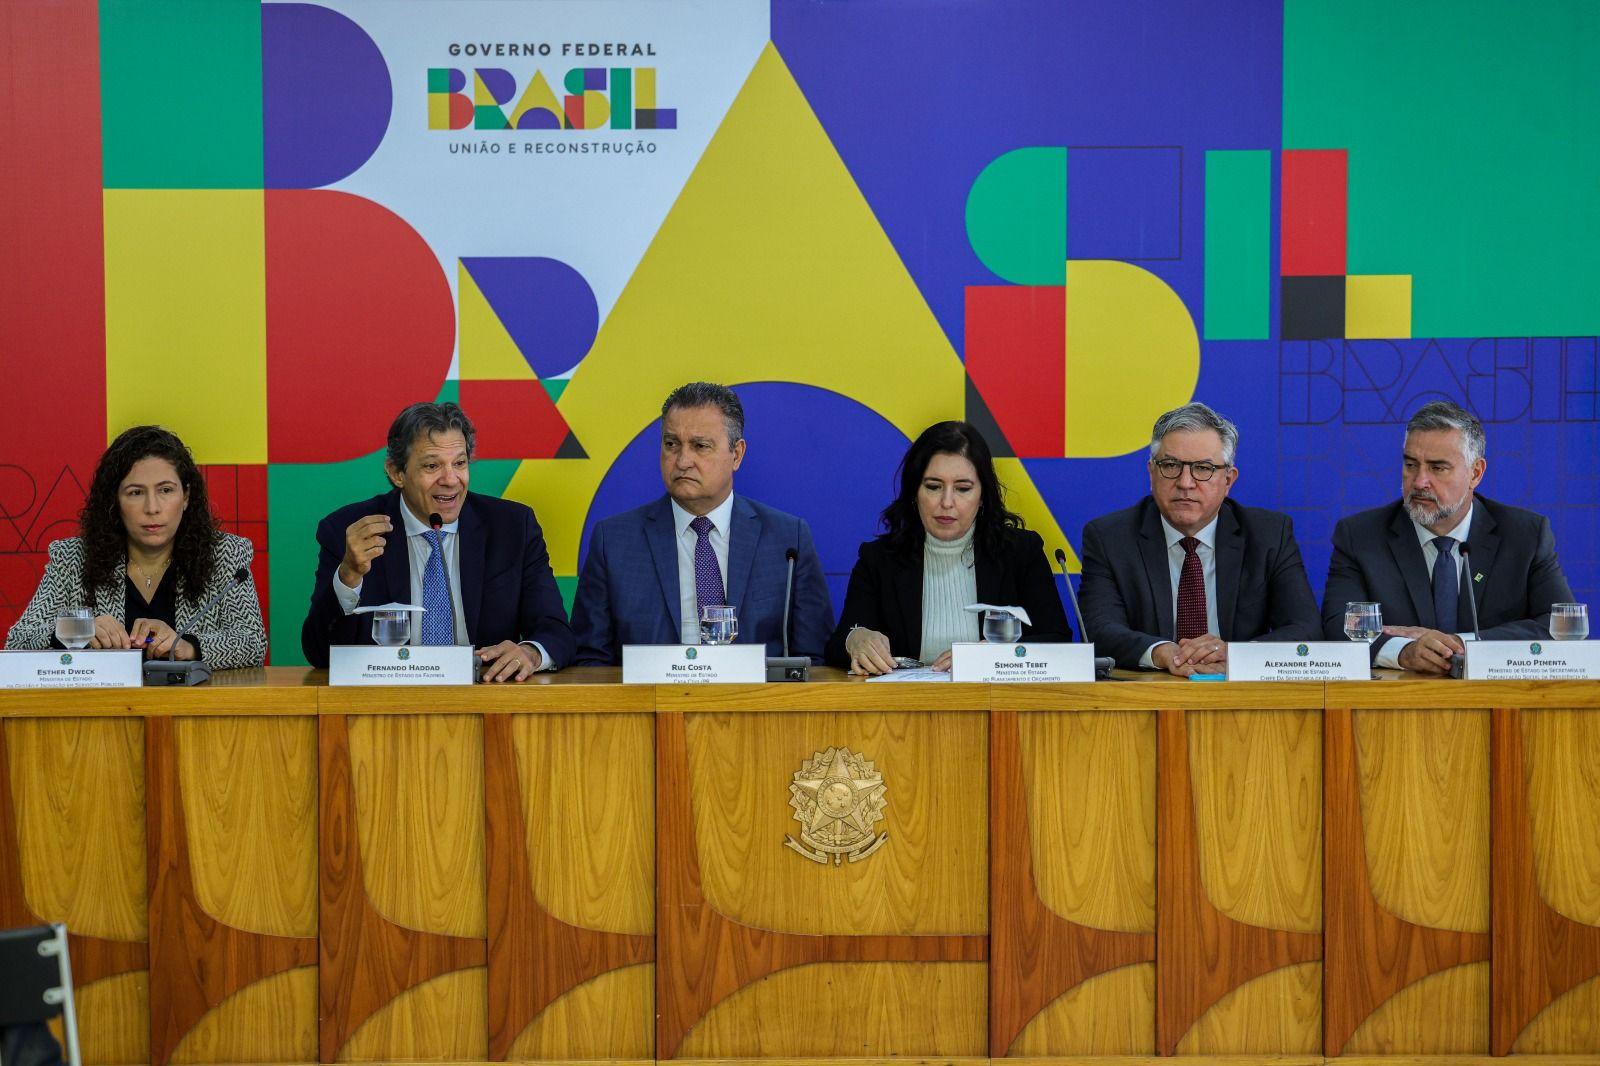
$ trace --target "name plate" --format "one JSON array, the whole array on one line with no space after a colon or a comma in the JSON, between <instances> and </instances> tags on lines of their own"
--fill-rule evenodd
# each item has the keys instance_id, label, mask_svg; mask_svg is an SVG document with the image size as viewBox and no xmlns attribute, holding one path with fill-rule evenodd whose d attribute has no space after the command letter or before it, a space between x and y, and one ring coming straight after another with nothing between
<instances>
[{"instance_id":1,"label":"name plate","mask_svg":"<svg viewBox=\"0 0 1600 1066\"><path fill-rule=\"evenodd\" d=\"M329 685L334 686L392 685L472 685L476 679L476 658L470 646L417 646L383 647L368 645L330 647Z\"/></svg>"},{"instance_id":2,"label":"name plate","mask_svg":"<svg viewBox=\"0 0 1600 1066\"><path fill-rule=\"evenodd\" d=\"M144 653L140 650L80 650L0 651L0 688L141 688Z\"/></svg>"},{"instance_id":3,"label":"name plate","mask_svg":"<svg viewBox=\"0 0 1600 1066\"><path fill-rule=\"evenodd\" d=\"M1227 677L1229 681L1327 681L1344 680L1363 681L1371 679L1369 644L1349 641L1322 641L1301 643L1275 642L1230 642L1227 651L1228 662Z\"/></svg>"},{"instance_id":4,"label":"name plate","mask_svg":"<svg viewBox=\"0 0 1600 1066\"><path fill-rule=\"evenodd\" d=\"M1465 678L1471 680L1555 680L1600 678L1600 641L1467 641Z\"/></svg>"},{"instance_id":5,"label":"name plate","mask_svg":"<svg viewBox=\"0 0 1600 1066\"><path fill-rule=\"evenodd\" d=\"M1095 681L1093 645L1056 643L999 644L979 642L959 642L952 645L951 681L987 683L1050 683Z\"/></svg>"},{"instance_id":6,"label":"name plate","mask_svg":"<svg viewBox=\"0 0 1600 1066\"><path fill-rule=\"evenodd\" d=\"M622 650L622 681L627 684L735 683L766 683L766 646L758 644L731 645L625 645Z\"/></svg>"}]
</instances>

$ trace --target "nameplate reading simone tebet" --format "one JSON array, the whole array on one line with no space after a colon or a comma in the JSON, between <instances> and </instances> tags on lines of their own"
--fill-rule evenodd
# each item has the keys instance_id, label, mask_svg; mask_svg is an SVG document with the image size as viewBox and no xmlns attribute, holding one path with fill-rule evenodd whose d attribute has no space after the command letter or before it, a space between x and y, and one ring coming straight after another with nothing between
<instances>
[{"instance_id":1,"label":"nameplate reading simone tebet","mask_svg":"<svg viewBox=\"0 0 1600 1066\"><path fill-rule=\"evenodd\" d=\"M887 833L875 834L874 826L882 817L886 805L884 780L871 761L842 747L832 747L816 753L792 777L790 804L801 827L799 841L787 836L785 845L817 863L841 865L844 859L854 862L869 856L887 840Z\"/></svg>"}]
</instances>

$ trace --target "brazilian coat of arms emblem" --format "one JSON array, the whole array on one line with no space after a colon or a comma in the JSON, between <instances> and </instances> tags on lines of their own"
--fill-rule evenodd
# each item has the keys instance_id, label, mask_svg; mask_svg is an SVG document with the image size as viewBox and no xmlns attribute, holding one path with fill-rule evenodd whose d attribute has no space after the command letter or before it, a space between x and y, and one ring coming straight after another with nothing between
<instances>
[{"instance_id":1,"label":"brazilian coat of arms emblem","mask_svg":"<svg viewBox=\"0 0 1600 1066\"><path fill-rule=\"evenodd\" d=\"M785 846L818 863L840 865L847 859L854 863L874 853L887 839L887 832L877 833L874 826L882 819L886 804L884 779L872 762L842 746L815 752L792 777L790 804L800 825L799 840L787 835Z\"/></svg>"}]
</instances>

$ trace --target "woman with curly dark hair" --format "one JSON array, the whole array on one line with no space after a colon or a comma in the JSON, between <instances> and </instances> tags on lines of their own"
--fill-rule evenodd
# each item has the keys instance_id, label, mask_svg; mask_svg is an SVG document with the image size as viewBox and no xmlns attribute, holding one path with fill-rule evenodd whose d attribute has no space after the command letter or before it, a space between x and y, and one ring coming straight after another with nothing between
<instances>
[{"instance_id":1,"label":"woman with curly dark hair","mask_svg":"<svg viewBox=\"0 0 1600 1066\"><path fill-rule=\"evenodd\" d=\"M896 658L920 659L937 669L948 669L952 642L979 640L981 621L963 607L976 602L1023 607L1032 619L1022 638L1035 642L1069 642L1071 635L1039 534L1026 530L1020 517L1006 509L990 449L977 429L967 422L947 421L928 427L911 446L898 469L899 494L880 515L885 533L861 546L838 625L825 651L826 662L858 673L877 674L893 671Z\"/></svg>"},{"instance_id":2,"label":"woman with curly dark hair","mask_svg":"<svg viewBox=\"0 0 1600 1066\"><path fill-rule=\"evenodd\" d=\"M266 637L253 581L233 582L233 576L241 567L247 571L255 550L249 540L220 531L209 506L206 485L186 445L171 432L157 426L138 426L119 434L99 460L80 517L80 536L51 542L47 567L33 598L6 638L8 649L42 649L55 646L54 625L61 610L87 606L94 615L93 649L141 649L153 657L169 654L181 660L204 658L213 669L262 665L265 659ZM229 587L223 601L204 617L195 617L214 592Z\"/></svg>"}]
</instances>

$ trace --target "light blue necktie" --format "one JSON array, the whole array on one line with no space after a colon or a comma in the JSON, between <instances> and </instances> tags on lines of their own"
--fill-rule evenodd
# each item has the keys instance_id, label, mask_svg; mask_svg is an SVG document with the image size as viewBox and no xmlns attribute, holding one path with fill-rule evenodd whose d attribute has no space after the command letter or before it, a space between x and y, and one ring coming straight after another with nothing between
<instances>
[{"instance_id":1,"label":"light blue necktie","mask_svg":"<svg viewBox=\"0 0 1600 1066\"><path fill-rule=\"evenodd\" d=\"M432 550L425 564L423 578L423 596L422 645L452 645L455 641L452 599L443 561L443 537L448 535L431 529L424 533Z\"/></svg>"}]
</instances>

